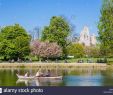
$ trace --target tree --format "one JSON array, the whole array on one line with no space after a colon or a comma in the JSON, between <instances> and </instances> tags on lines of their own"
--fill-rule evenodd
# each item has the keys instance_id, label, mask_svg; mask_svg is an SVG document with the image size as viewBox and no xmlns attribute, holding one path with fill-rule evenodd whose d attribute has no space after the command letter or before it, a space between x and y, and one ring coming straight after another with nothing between
<instances>
[{"instance_id":1,"label":"tree","mask_svg":"<svg viewBox=\"0 0 113 95\"><path fill-rule=\"evenodd\" d=\"M31 47L31 51L32 55L39 56L37 57L48 58L46 59L51 58L56 58L61 56L62 54L62 50L60 46L58 45L56 45L58 44L53 42L51 43L47 42L43 42L36 40L32 42Z\"/></svg>"},{"instance_id":2,"label":"tree","mask_svg":"<svg viewBox=\"0 0 113 95\"><path fill-rule=\"evenodd\" d=\"M53 16L50 21L50 25L49 26L45 26L42 32L42 41L57 42L59 46L60 45L61 46L63 50L63 54L66 55L66 50L67 42L67 38L69 34L71 31L70 27L68 23L63 17L59 16Z\"/></svg>"},{"instance_id":3,"label":"tree","mask_svg":"<svg viewBox=\"0 0 113 95\"><path fill-rule=\"evenodd\" d=\"M100 55L100 47L98 46L86 46L85 45L84 50L86 57L96 57L94 58L100 57L101 53Z\"/></svg>"},{"instance_id":4,"label":"tree","mask_svg":"<svg viewBox=\"0 0 113 95\"><path fill-rule=\"evenodd\" d=\"M77 44L79 43L75 44L71 44L71 45L67 47L68 53L68 55L71 55L75 57L75 58L79 58L84 56L84 46L81 44Z\"/></svg>"},{"instance_id":5,"label":"tree","mask_svg":"<svg viewBox=\"0 0 113 95\"><path fill-rule=\"evenodd\" d=\"M113 52L113 0L103 0L103 3L101 11L101 15L100 20L98 26L99 31L98 34L99 32L99 37L101 45L101 52L103 52L103 55L108 56L109 55L112 50Z\"/></svg>"},{"instance_id":6,"label":"tree","mask_svg":"<svg viewBox=\"0 0 113 95\"><path fill-rule=\"evenodd\" d=\"M12 26L7 26L1 29L0 36L0 53L2 57L3 55L5 59L13 59L17 60L18 58L22 58L26 56L27 55L29 55L30 49L29 45L30 43L30 39L31 39L29 35L27 33L25 29L18 24L16 24Z\"/></svg>"}]
</instances>

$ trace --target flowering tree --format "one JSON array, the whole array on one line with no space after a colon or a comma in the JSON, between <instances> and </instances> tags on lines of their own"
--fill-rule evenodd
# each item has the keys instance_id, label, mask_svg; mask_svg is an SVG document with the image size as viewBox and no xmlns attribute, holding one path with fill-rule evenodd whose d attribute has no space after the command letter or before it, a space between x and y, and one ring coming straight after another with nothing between
<instances>
[{"instance_id":1,"label":"flowering tree","mask_svg":"<svg viewBox=\"0 0 113 95\"><path fill-rule=\"evenodd\" d=\"M62 50L60 46L56 43L43 42L36 40L32 42L31 47L31 53L34 55L44 58L53 58L60 57L62 53Z\"/></svg>"},{"instance_id":2,"label":"flowering tree","mask_svg":"<svg viewBox=\"0 0 113 95\"><path fill-rule=\"evenodd\" d=\"M39 55L39 48L41 44L41 42L37 40L38 41L33 41L31 44L31 54L34 55Z\"/></svg>"}]
</instances>

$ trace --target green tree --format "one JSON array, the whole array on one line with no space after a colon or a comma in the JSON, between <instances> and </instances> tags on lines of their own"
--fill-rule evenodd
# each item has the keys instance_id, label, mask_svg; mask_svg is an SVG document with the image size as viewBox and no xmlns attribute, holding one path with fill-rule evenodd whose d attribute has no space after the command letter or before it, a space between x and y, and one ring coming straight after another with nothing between
<instances>
[{"instance_id":1,"label":"green tree","mask_svg":"<svg viewBox=\"0 0 113 95\"><path fill-rule=\"evenodd\" d=\"M27 33L25 29L18 24L16 24L12 26L7 26L1 29L0 34L0 53L2 57L3 55L5 59L13 59L17 60L18 58L22 58L29 54L30 50L29 43L30 45L30 39L31 39L29 35Z\"/></svg>"},{"instance_id":2,"label":"green tree","mask_svg":"<svg viewBox=\"0 0 113 95\"><path fill-rule=\"evenodd\" d=\"M71 55L75 57L75 58L79 58L84 56L85 52L84 54L84 46L81 44L77 44L79 43L75 44L72 44L67 47L68 53L68 55Z\"/></svg>"},{"instance_id":3,"label":"green tree","mask_svg":"<svg viewBox=\"0 0 113 95\"><path fill-rule=\"evenodd\" d=\"M100 47L98 46L85 46L84 50L85 52L86 57L96 57L94 58L100 57Z\"/></svg>"},{"instance_id":4,"label":"green tree","mask_svg":"<svg viewBox=\"0 0 113 95\"><path fill-rule=\"evenodd\" d=\"M45 27L44 28L42 32L42 40L45 41L45 40L51 42L57 42L59 46L60 45L61 46L63 50L63 54L66 55L67 54L66 50L67 42L67 38L69 34L71 31L70 27L68 23L63 17L59 16L53 16L50 21L50 25Z\"/></svg>"},{"instance_id":5,"label":"green tree","mask_svg":"<svg viewBox=\"0 0 113 95\"><path fill-rule=\"evenodd\" d=\"M100 20L98 26L99 31L98 34L99 32L99 37L101 45L100 50L101 48L101 52L104 54L102 55L108 56L109 55L112 50L113 52L113 0L103 0L103 3L101 11L101 15Z\"/></svg>"}]
</instances>

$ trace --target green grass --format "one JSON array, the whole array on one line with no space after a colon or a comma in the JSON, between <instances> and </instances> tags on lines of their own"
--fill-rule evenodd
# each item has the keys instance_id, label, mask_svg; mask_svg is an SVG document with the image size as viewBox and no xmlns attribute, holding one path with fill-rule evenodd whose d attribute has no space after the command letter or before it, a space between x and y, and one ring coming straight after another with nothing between
<instances>
[{"instance_id":1,"label":"green grass","mask_svg":"<svg viewBox=\"0 0 113 95\"><path fill-rule=\"evenodd\" d=\"M107 64L109 65L113 65L113 58L108 58L108 60Z\"/></svg>"},{"instance_id":2,"label":"green grass","mask_svg":"<svg viewBox=\"0 0 113 95\"><path fill-rule=\"evenodd\" d=\"M66 59L68 63L71 63L78 62L78 60L83 60L85 64L86 62L87 64L87 60L92 60L93 63L97 63L98 62L96 61L104 58L73 58L71 59ZM108 64L113 64L113 58L107 58ZM64 58L63 60L58 60L58 62L63 63L65 62ZM51 61L50 59L49 61ZM53 61L52 60L52 62L53 62ZM54 60L54 62L55 62L55 61Z\"/></svg>"},{"instance_id":3,"label":"green grass","mask_svg":"<svg viewBox=\"0 0 113 95\"><path fill-rule=\"evenodd\" d=\"M85 64L86 62L87 64L87 61L88 59L93 61L93 63L97 63L97 60L102 59L104 58L69 58L67 59L66 59L68 63L75 63L79 61L77 60L83 60ZM108 64L113 64L113 58L107 58ZM65 63L65 60L63 59L59 59L57 62L60 63ZM32 61L35 62L33 61L38 61L37 57L31 57ZM48 60L48 62L56 62L55 60Z\"/></svg>"},{"instance_id":4,"label":"green grass","mask_svg":"<svg viewBox=\"0 0 113 95\"><path fill-rule=\"evenodd\" d=\"M68 63L75 63L79 61L77 60L83 60L85 64L86 62L87 64L87 60L89 59L93 61L93 63L97 63L97 61L98 59L102 59L104 58L69 58L67 59L66 59ZM30 56L25 57L29 59L31 58L33 62L38 62L38 58L36 57ZM107 58L107 61L109 62L107 62L109 65L113 64L113 58ZM60 63L65 63L65 60L64 59L60 59L56 62ZM55 62L57 61L55 60L48 60L48 62ZM3 58L4 57L0 57L1 62L0 60L1 63Z\"/></svg>"}]
</instances>

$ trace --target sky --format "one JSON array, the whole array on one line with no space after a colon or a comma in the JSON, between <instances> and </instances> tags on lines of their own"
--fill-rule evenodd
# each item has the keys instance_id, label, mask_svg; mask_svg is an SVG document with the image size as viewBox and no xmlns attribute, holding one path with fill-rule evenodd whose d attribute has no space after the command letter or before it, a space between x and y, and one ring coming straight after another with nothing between
<instances>
[{"instance_id":1,"label":"sky","mask_svg":"<svg viewBox=\"0 0 113 95\"><path fill-rule=\"evenodd\" d=\"M70 22L72 24L76 27L74 31L74 33L80 33L84 26L88 26L91 33L91 34L95 33L96 35L98 34L97 31L98 31L97 26L99 19L100 15L100 11L102 2L101 1L103 0L0 0L0 26L12 25L16 23L18 23L22 26L28 31L33 30L33 28L37 26L41 28L41 29L45 26L49 25L50 19L53 16L65 16Z\"/></svg>"}]
</instances>

